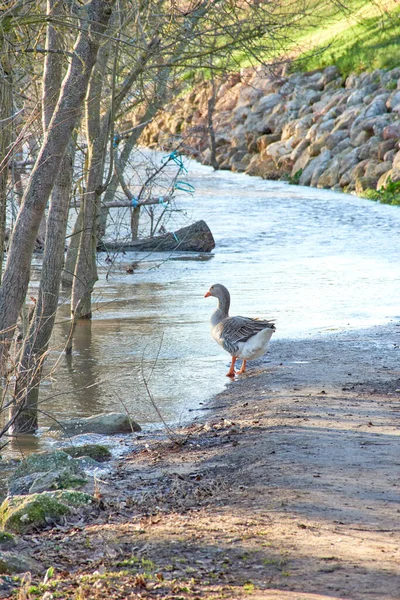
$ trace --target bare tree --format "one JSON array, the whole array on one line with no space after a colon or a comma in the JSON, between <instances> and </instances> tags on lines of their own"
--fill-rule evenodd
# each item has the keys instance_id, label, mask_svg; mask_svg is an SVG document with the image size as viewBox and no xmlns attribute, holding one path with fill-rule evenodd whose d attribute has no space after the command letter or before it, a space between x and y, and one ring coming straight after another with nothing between
<instances>
[{"instance_id":1,"label":"bare tree","mask_svg":"<svg viewBox=\"0 0 400 600\"><path fill-rule=\"evenodd\" d=\"M18 366L14 392L14 403L11 408L12 432L34 431L37 427L37 404L43 364L52 330L58 304L61 273L64 260L64 247L70 200L70 194L73 172L74 150L74 141L72 137L63 157L60 170L51 194L45 237L45 244L39 290L34 312L28 331L24 341ZM48 18L46 41L46 51L43 81L43 96L42 109L44 134L48 130L59 96L62 79L64 57L62 53L63 45L63 37L59 29L52 24L52 19L62 18L65 7L57 0L47 0L47 12Z\"/></svg>"},{"instance_id":2,"label":"bare tree","mask_svg":"<svg viewBox=\"0 0 400 600\"><path fill-rule=\"evenodd\" d=\"M12 335L26 295L29 279L31 258L37 233L45 208L59 171L63 157L80 114L80 110L85 97L91 72L96 60L101 38L110 17L112 2L108 0L92 0L82 8L83 13L80 19L80 30L73 51L69 67L61 87L57 104L45 135L44 140L27 186L12 236L0 294L0 328L2 332L2 358L4 362L7 342ZM14 412L14 417L23 410L24 406L17 406Z\"/></svg>"}]
</instances>

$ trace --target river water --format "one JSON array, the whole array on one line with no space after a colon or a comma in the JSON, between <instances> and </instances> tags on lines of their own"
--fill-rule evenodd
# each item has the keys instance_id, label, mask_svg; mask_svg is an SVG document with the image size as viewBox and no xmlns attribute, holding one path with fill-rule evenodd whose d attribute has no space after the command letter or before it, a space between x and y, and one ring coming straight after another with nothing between
<instances>
[{"instance_id":1,"label":"river water","mask_svg":"<svg viewBox=\"0 0 400 600\"><path fill-rule=\"evenodd\" d=\"M46 414L41 415L41 427L49 426L54 415L57 419L115 411L127 411L143 426L160 423L160 418L150 400L144 381L164 419L169 422L185 422L213 395L231 383L225 376L230 357L210 338L209 318L216 305L215 298L203 298L211 284L221 282L229 288L232 298L231 313L276 319L277 332L272 339L268 361L274 363L274 340L282 338L306 338L386 323L399 315L400 209L336 192L296 186L228 172L216 172L189 159L185 163L188 170L187 179L195 190L193 195L180 191L167 229L174 229L199 219L207 221L217 245L211 255L129 253L116 257L112 266L106 260L106 254L99 254L99 281L96 287L93 321L79 324L76 334L73 355L68 361L61 351L68 332L68 324L62 321L68 314L67 308L61 308L52 344L51 362L59 361L42 387L41 406ZM112 227L127 228L126 210L114 210ZM134 274L126 273L126 266L133 263Z\"/></svg>"}]
</instances>

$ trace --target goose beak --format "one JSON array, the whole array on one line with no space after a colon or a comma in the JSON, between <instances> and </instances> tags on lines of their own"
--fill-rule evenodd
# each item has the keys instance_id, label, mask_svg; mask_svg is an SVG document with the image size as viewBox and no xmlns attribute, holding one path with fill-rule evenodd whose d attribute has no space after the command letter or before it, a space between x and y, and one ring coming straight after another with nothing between
<instances>
[{"instance_id":1,"label":"goose beak","mask_svg":"<svg viewBox=\"0 0 400 600\"><path fill-rule=\"evenodd\" d=\"M208 292L204 295L205 299L206 297L210 297L211 296L210 291L206 291Z\"/></svg>"}]
</instances>

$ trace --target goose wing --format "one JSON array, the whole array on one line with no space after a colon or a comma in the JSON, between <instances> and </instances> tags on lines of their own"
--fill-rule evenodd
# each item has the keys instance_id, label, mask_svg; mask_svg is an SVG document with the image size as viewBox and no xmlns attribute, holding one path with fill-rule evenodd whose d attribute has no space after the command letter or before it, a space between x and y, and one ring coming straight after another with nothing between
<instances>
[{"instance_id":1,"label":"goose wing","mask_svg":"<svg viewBox=\"0 0 400 600\"><path fill-rule=\"evenodd\" d=\"M275 330L275 324L271 321L254 319L246 317L237 316L233 317L229 317L223 320L220 335L223 347L231 354L235 354L238 349L237 342L245 342L262 330L267 329L271 329Z\"/></svg>"}]
</instances>

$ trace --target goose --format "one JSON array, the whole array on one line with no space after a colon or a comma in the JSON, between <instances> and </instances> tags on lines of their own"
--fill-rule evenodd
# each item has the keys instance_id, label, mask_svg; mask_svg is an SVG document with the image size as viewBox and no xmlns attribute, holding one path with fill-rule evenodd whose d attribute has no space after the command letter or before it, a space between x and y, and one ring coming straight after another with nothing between
<instances>
[{"instance_id":1,"label":"goose","mask_svg":"<svg viewBox=\"0 0 400 600\"><path fill-rule=\"evenodd\" d=\"M212 285L204 297L216 297L219 305L211 317L211 332L212 336L232 357L230 368L226 376L231 377L235 376L235 365L237 358L243 359L243 363L237 374L243 374L246 369L246 364L247 360L255 359L261 356L267 352L269 341L276 328L272 321L254 319L247 317L237 316L229 317L230 298L230 294L228 290L224 285L218 283Z\"/></svg>"}]
</instances>

